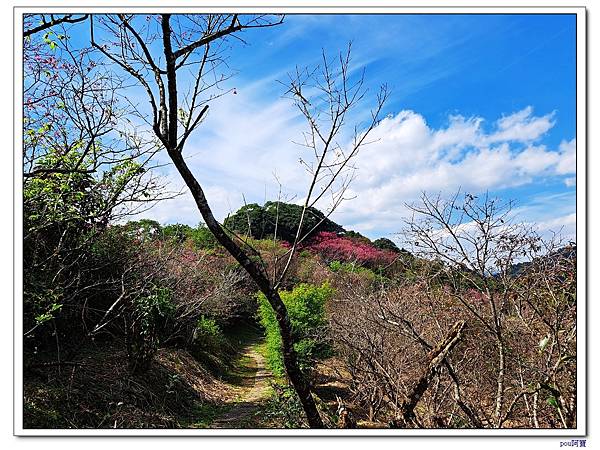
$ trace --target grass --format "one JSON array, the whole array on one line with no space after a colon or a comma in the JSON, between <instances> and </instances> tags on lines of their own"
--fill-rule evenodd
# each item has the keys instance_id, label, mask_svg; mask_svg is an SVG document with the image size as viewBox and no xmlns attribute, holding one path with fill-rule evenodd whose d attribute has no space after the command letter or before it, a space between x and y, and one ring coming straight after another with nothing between
<instances>
[{"instance_id":1,"label":"grass","mask_svg":"<svg viewBox=\"0 0 600 450\"><path fill-rule=\"evenodd\" d=\"M231 409L232 405L228 404L199 403L194 406L192 413L193 415L189 422L180 423L183 428L209 428L213 422Z\"/></svg>"}]
</instances>

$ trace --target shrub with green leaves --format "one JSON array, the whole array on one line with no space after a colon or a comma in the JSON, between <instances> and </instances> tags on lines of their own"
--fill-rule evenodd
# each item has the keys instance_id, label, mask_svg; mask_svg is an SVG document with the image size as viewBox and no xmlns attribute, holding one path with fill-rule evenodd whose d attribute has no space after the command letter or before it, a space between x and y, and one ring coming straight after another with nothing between
<instances>
[{"instance_id":1,"label":"shrub with green leaves","mask_svg":"<svg viewBox=\"0 0 600 450\"><path fill-rule=\"evenodd\" d=\"M201 350L210 351L219 351L225 340L223 333L217 322L213 319L202 315L198 321L194 332L193 341L193 346Z\"/></svg>"},{"instance_id":2,"label":"shrub with green leaves","mask_svg":"<svg viewBox=\"0 0 600 450\"><path fill-rule=\"evenodd\" d=\"M287 309L291 322L294 341L294 348L297 353L301 369L305 370L311 367L317 358L326 356L329 350L323 336L323 329L326 324L325 309L325 304L333 296L333 289L326 283L320 286L305 284L299 284L291 291L283 291L279 293ZM258 312L261 324L266 330L266 356L268 365L276 376L283 376L285 372L283 361L281 336L275 313L265 297L261 292L258 296L259 307Z\"/></svg>"},{"instance_id":3,"label":"shrub with green leaves","mask_svg":"<svg viewBox=\"0 0 600 450\"><path fill-rule=\"evenodd\" d=\"M154 286L149 295L140 297L135 300L132 321L131 334L128 340L128 349L131 372L143 372L148 368L160 343L161 335L161 331L165 329L168 321L173 318L175 311L175 307L171 299L171 291L165 287Z\"/></svg>"},{"instance_id":4,"label":"shrub with green leaves","mask_svg":"<svg viewBox=\"0 0 600 450\"><path fill-rule=\"evenodd\" d=\"M165 226L162 230L164 238L173 240L180 243L190 240L197 249L202 249L209 250L217 248L220 245L212 233L204 223L200 222L196 228L193 228L188 225L182 224L173 224Z\"/></svg>"}]
</instances>

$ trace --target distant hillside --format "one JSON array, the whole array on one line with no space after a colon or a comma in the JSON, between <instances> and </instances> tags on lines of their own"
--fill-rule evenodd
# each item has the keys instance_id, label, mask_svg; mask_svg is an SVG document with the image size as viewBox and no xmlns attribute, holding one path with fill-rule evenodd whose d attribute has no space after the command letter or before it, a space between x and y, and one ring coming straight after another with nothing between
<instances>
[{"instance_id":1,"label":"distant hillside","mask_svg":"<svg viewBox=\"0 0 600 450\"><path fill-rule=\"evenodd\" d=\"M536 264L540 264L548 261L548 260L571 259L576 259L577 252L575 243L570 243L569 245L565 246L554 252L548 255L543 256L530 261L514 264L511 269L511 275L518 275L522 274L528 270L532 265Z\"/></svg>"},{"instance_id":2,"label":"distant hillside","mask_svg":"<svg viewBox=\"0 0 600 450\"><path fill-rule=\"evenodd\" d=\"M229 229L237 233L247 235L257 239L272 237L276 234L278 239L292 242L296 234L302 211L303 206L281 202L266 202L263 207L255 203L246 205L225 220L224 225ZM310 232L311 236L323 231L327 232L342 233L347 232L344 228L326 217L322 212L315 208L308 208L303 221L302 234Z\"/></svg>"}]
</instances>

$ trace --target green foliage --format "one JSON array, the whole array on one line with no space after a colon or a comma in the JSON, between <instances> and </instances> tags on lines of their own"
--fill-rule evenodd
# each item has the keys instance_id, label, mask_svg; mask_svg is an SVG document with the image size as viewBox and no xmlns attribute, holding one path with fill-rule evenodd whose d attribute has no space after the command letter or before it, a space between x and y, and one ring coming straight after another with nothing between
<instances>
[{"instance_id":1,"label":"green foliage","mask_svg":"<svg viewBox=\"0 0 600 450\"><path fill-rule=\"evenodd\" d=\"M298 253L298 257L301 258L309 258L313 255L307 250L302 250Z\"/></svg>"},{"instance_id":2,"label":"green foliage","mask_svg":"<svg viewBox=\"0 0 600 450\"><path fill-rule=\"evenodd\" d=\"M306 418L301 402L297 394L291 385L274 382L270 383L273 393L262 412L267 423L274 423L284 428L308 428L308 424ZM338 424L338 419L337 415L333 414L330 407L318 397L314 396L318 410L324 422L326 428L333 428Z\"/></svg>"},{"instance_id":3,"label":"green foliage","mask_svg":"<svg viewBox=\"0 0 600 450\"><path fill-rule=\"evenodd\" d=\"M283 385L279 385L273 382L272 387L274 391L267 404L264 411L265 418L283 426L283 428L306 428L307 424L303 408L297 394L291 386Z\"/></svg>"},{"instance_id":4,"label":"green foliage","mask_svg":"<svg viewBox=\"0 0 600 450\"><path fill-rule=\"evenodd\" d=\"M322 286L303 284L298 285L291 291L283 291L279 293L288 311L292 327L292 335L295 343L294 348L297 353L301 369L305 370L311 367L316 359L327 355L329 350L322 337L322 329L326 325L325 310L325 304L333 296L333 289L325 282ZM285 372L283 361L281 336L275 314L265 296L261 292L258 296L259 306L258 312L261 324L266 330L266 356L268 365L276 376L283 376Z\"/></svg>"},{"instance_id":5,"label":"green foliage","mask_svg":"<svg viewBox=\"0 0 600 450\"><path fill-rule=\"evenodd\" d=\"M225 341L225 338L221 329L215 320L202 315L198 320L194 334L194 341L193 346L199 349L208 351L218 352Z\"/></svg>"},{"instance_id":6,"label":"green foliage","mask_svg":"<svg viewBox=\"0 0 600 450\"><path fill-rule=\"evenodd\" d=\"M193 229L189 225L176 223L178 224L173 224L165 225L162 230L163 232L163 236L165 239L172 240L178 243L182 243L186 241L191 235Z\"/></svg>"},{"instance_id":7,"label":"green foliage","mask_svg":"<svg viewBox=\"0 0 600 450\"><path fill-rule=\"evenodd\" d=\"M51 226L68 221L72 221L79 226L92 221L99 216L104 203L99 191L94 189L94 179L89 173L73 172L64 173L51 173L41 177L32 177L26 180L23 187L25 221L24 225L26 231ZM45 157L40 159L38 169L60 168L62 170L74 170L78 168L84 172L92 162L85 158L80 162L81 155L74 151L70 152L66 155L62 155L55 151L50 151Z\"/></svg>"},{"instance_id":8,"label":"green foliage","mask_svg":"<svg viewBox=\"0 0 600 450\"><path fill-rule=\"evenodd\" d=\"M74 286L73 279L82 280L72 275L86 260L81 253L77 254L73 249L86 249L85 243L89 241L94 229L101 228L103 204L102 196L93 190L94 180L88 173L52 173L25 179L23 184L24 280L24 326L29 330L44 331L44 327L39 326L58 316L62 309L59 305L63 305L65 296L69 295L67 287ZM40 169L58 166L66 168L73 167L76 163L74 155L65 156L62 160L57 152L51 152L40 160ZM83 167L88 163L84 160Z\"/></svg>"},{"instance_id":9,"label":"green foliage","mask_svg":"<svg viewBox=\"0 0 600 450\"><path fill-rule=\"evenodd\" d=\"M559 405L558 402L554 396L549 396L546 400L547 404L557 409L559 409Z\"/></svg>"},{"instance_id":10,"label":"green foliage","mask_svg":"<svg viewBox=\"0 0 600 450\"><path fill-rule=\"evenodd\" d=\"M129 346L128 350L129 354L130 369L134 372L142 372L148 369L160 343L161 331L165 329L167 321L173 318L175 311L175 307L171 299L171 291L166 288L158 286L154 286L148 295L137 298L134 303L133 320L133 325L130 330L131 334L128 340Z\"/></svg>"},{"instance_id":11,"label":"green foliage","mask_svg":"<svg viewBox=\"0 0 600 450\"><path fill-rule=\"evenodd\" d=\"M35 320L38 325L40 325L54 318L56 312L60 311L63 305L62 304L52 303L47 311L35 317Z\"/></svg>"},{"instance_id":12,"label":"green foliage","mask_svg":"<svg viewBox=\"0 0 600 450\"><path fill-rule=\"evenodd\" d=\"M209 428L214 421L227 412L232 406L225 404L215 404L206 402L208 403L199 403L194 406L192 420L183 428Z\"/></svg>"},{"instance_id":13,"label":"green foliage","mask_svg":"<svg viewBox=\"0 0 600 450\"><path fill-rule=\"evenodd\" d=\"M220 245L212 233L204 223L200 222L196 228L193 228L188 225L182 224L176 224L166 225L162 230L164 238L167 239L173 240L178 243L182 243L187 241L191 241L195 247L195 248L209 250L217 248Z\"/></svg>"},{"instance_id":14,"label":"green foliage","mask_svg":"<svg viewBox=\"0 0 600 450\"><path fill-rule=\"evenodd\" d=\"M168 288L154 286L152 289L150 294L146 296L138 298L136 301L136 308L138 312L145 329L149 328L152 324L156 324L172 317L175 311L175 307L171 300L171 292Z\"/></svg>"},{"instance_id":15,"label":"green foliage","mask_svg":"<svg viewBox=\"0 0 600 450\"><path fill-rule=\"evenodd\" d=\"M329 265L330 270L335 273L365 273L370 275L375 276L375 273L370 269L354 263L350 262L341 262L337 260L333 260Z\"/></svg>"},{"instance_id":16,"label":"green foliage","mask_svg":"<svg viewBox=\"0 0 600 450\"><path fill-rule=\"evenodd\" d=\"M111 269L108 265L119 266L120 261L135 253L137 246L132 237L130 231L126 226L117 226L119 225L106 228L100 233L95 234L94 238L89 244L88 249L90 254L95 260L96 264L102 265L107 269Z\"/></svg>"},{"instance_id":17,"label":"green foliage","mask_svg":"<svg viewBox=\"0 0 600 450\"><path fill-rule=\"evenodd\" d=\"M349 238L360 241L360 242L368 244L372 244L371 240L365 236L358 232L351 230L344 232L343 236Z\"/></svg>"},{"instance_id":18,"label":"green foliage","mask_svg":"<svg viewBox=\"0 0 600 450\"><path fill-rule=\"evenodd\" d=\"M248 235L256 239L261 239L274 236L276 231L278 238L292 243L296 235L302 212L302 206L280 202L266 202L262 207L255 203L246 205L225 220L225 227L239 234ZM302 235L312 230L312 235L321 231L337 232L343 232L344 228L325 217L317 208L308 208L303 219Z\"/></svg>"},{"instance_id":19,"label":"green foliage","mask_svg":"<svg viewBox=\"0 0 600 450\"><path fill-rule=\"evenodd\" d=\"M57 146L45 148L42 156L37 159L32 175L24 178L23 186L24 272L24 324L27 330L63 315L77 313L72 304L87 302L88 307L103 308L103 301L93 306L88 300L96 295L100 298L100 291L113 281L103 275L115 273L120 266L119 262L131 243L119 238L114 244L104 238L111 228L121 228L108 226L114 210L128 194L129 187L138 182L143 173L140 164L130 159L104 166L104 171L99 170L94 159L94 151L85 151L83 142L76 142L66 153ZM28 130L26 139L34 140L51 132L47 124L36 130ZM75 327L75 323L65 316L64 324L69 332ZM35 333L45 332L43 327L35 327ZM33 336L28 336L33 345Z\"/></svg>"},{"instance_id":20,"label":"green foliage","mask_svg":"<svg viewBox=\"0 0 600 450\"><path fill-rule=\"evenodd\" d=\"M150 240L157 239L162 233L162 227L157 221L149 219L143 219L136 221L130 221L124 226L130 236L133 237L144 240Z\"/></svg>"},{"instance_id":21,"label":"green foliage","mask_svg":"<svg viewBox=\"0 0 600 450\"><path fill-rule=\"evenodd\" d=\"M373 241L373 246L379 249L384 250L389 250L396 253L400 253L401 251L396 245L394 242L387 238L380 238Z\"/></svg>"},{"instance_id":22,"label":"green foliage","mask_svg":"<svg viewBox=\"0 0 600 450\"><path fill-rule=\"evenodd\" d=\"M68 222L76 227L108 222L113 209L118 202L119 197L130 183L143 174L143 169L136 161L128 160L112 164L109 169L101 173L94 172L94 161L91 153L84 154L81 146L74 146L69 152L63 153L55 148L49 149L45 155L38 160L36 170L51 170L43 175L27 178L24 184L24 192L25 224L26 230L38 229Z\"/></svg>"},{"instance_id":23,"label":"green foliage","mask_svg":"<svg viewBox=\"0 0 600 450\"><path fill-rule=\"evenodd\" d=\"M197 248L202 249L215 249L220 245L212 233L205 224L201 222L196 228L192 229L191 238Z\"/></svg>"},{"instance_id":24,"label":"green foliage","mask_svg":"<svg viewBox=\"0 0 600 450\"><path fill-rule=\"evenodd\" d=\"M345 264L337 260L335 260L331 262L329 266L332 271L336 273L342 270L343 264Z\"/></svg>"},{"instance_id":25,"label":"green foliage","mask_svg":"<svg viewBox=\"0 0 600 450\"><path fill-rule=\"evenodd\" d=\"M51 30L49 31L43 35L43 42L48 45L50 49L54 51L55 50L57 46L57 42L51 38L54 34L59 40L63 40L66 36L59 34L57 34L53 31Z\"/></svg>"},{"instance_id":26,"label":"green foliage","mask_svg":"<svg viewBox=\"0 0 600 450\"><path fill-rule=\"evenodd\" d=\"M30 274L25 276L24 309L24 324L26 331L33 330L41 331L39 327L52 319L57 318L62 309L64 294L63 290L59 286L55 287L51 287L51 281L41 274Z\"/></svg>"},{"instance_id":27,"label":"green foliage","mask_svg":"<svg viewBox=\"0 0 600 450\"><path fill-rule=\"evenodd\" d=\"M359 274L363 277L371 281L385 282L390 281L378 271L377 273L373 270L355 263L349 262L342 262L335 260L330 263L329 267L332 272L342 274Z\"/></svg>"}]
</instances>

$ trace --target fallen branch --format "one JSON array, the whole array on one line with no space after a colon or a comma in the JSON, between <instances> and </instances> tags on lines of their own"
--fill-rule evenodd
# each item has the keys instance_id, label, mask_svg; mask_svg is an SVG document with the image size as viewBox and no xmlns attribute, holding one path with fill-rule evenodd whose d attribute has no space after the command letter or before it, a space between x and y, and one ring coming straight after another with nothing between
<instances>
[{"instance_id":1,"label":"fallen branch","mask_svg":"<svg viewBox=\"0 0 600 450\"><path fill-rule=\"evenodd\" d=\"M399 421L394 421L393 425L405 428L411 423L415 422L416 418L414 411L417 404L424 394L435 377L439 372L440 367L446 358L462 337L462 332L465 326L465 321L459 321L454 326L446 338L428 353L429 364L405 400L400 406L401 418Z\"/></svg>"}]
</instances>

